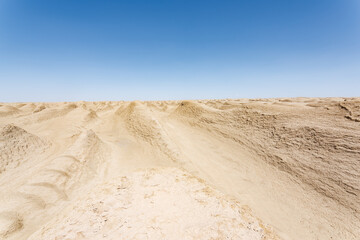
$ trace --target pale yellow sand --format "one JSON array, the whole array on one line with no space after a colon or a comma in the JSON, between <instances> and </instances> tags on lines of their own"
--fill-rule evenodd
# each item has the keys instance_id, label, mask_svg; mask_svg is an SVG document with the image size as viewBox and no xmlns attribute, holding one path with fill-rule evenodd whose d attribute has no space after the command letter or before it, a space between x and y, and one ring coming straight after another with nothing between
<instances>
[{"instance_id":1,"label":"pale yellow sand","mask_svg":"<svg viewBox=\"0 0 360 240\"><path fill-rule=\"evenodd\" d=\"M10 103L0 103L0 239L357 239L360 234L360 99L326 98L298 98L294 99L245 99L145 102Z\"/></svg>"}]
</instances>

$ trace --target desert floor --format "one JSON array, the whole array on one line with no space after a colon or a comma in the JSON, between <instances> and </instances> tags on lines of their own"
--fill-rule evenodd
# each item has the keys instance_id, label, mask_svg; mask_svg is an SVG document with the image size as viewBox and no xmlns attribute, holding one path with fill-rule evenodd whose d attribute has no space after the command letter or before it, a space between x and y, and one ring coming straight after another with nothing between
<instances>
[{"instance_id":1,"label":"desert floor","mask_svg":"<svg viewBox=\"0 0 360 240\"><path fill-rule=\"evenodd\" d=\"M32 103L0 103L0 239L257 239L359 239L360 233L360 98L295 98L291 99L237 99L188 101Z\"/></svg>"}]
</instances>

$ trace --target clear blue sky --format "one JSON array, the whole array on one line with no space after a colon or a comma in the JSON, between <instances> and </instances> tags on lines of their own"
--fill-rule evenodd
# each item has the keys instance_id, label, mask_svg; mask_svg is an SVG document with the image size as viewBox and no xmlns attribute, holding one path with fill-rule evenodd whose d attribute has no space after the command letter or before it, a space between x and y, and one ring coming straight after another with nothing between
<instances>
[{"instance_id":1,"label":"clear blue sky","mask_svg":"<svg viewBox=\"0 0 360 240\"><path fill-rule=\"evenodd\" d=\"M246 1L178 0L151 1L147 0L112 1L108 0L0 0L0 101L65 101L88 100L124 100L236 98L319 96L360 96L360 0L251 0Z\"/></svg>"}]
</instances>

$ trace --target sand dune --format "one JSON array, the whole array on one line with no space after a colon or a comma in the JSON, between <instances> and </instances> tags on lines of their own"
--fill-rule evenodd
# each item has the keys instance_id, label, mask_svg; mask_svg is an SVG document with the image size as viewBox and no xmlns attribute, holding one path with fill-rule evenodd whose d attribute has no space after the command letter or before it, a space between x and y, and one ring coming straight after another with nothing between
<instances>
[{"instance_id":1,"label":"sand dune","mask_svg":"<svg viewBox=\"0 0 360 240\"><path fill-rule=\"evenodd\" d=\"M222 100L130 102L20 103L0 103L0 239L358 239L360 232L360 98L295 98L291 99L230 99Z\"/></svg>"}]
</instances>

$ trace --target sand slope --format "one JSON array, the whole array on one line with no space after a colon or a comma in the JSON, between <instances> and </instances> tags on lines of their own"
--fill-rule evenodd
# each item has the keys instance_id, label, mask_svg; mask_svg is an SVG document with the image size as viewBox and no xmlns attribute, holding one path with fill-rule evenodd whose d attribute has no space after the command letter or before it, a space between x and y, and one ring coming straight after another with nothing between
<instances>
[{"instance_id":1,"label":"sand slope","mask_svg":"<svg viewBox=\"0 0 360 240\"><path fill-rule=\"evenodd\" d=\"M168 169L153 169L141 172L137 172L99 185L82 199L76 202L59 216L32 235L29 239L148 239L276 239L258 220L251 216L235 202L227 199L221 194L215 191L188 174L177 169Z\"/></svg>"},{"instance_id":2,"label":"sand slope","mask_svg":"<svg viewBox=\"0 0 360 240\"><path fill-rule=\"evenodd\" d=\"M144 102L9 103L0 103L0 239L358 239L360 232L360 98L297 98L293 99L244 99Z\"/></svg>"}]
</instances>

